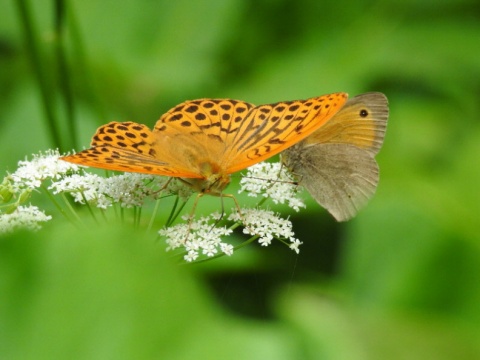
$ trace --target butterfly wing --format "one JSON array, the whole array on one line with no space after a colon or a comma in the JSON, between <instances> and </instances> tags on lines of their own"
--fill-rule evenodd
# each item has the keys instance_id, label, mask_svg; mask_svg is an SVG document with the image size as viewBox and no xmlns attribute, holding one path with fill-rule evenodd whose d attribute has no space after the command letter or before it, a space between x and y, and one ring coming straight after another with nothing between
<instances>
[{"instance_id":1,"label":"butterfly wing","mask_svg":"<svg viewBox=\"0 0 480 360\"><path fill-rule=\"evenodd\" d=\"M362 94L350 99L340 111L319 130L305 140L306 144L315 143L335 143L352 144L369 152L373 155L377 154L383 143L385 134L388 116L388 101L384 94L376 92Z\"/></svg>"},{"instance_id":2,"label":"butterfly wing","mask_svg":"<svg viewBox=\"0 0 480 360\"><path fill-rule=\"evenodd\" d=\"M250 110L255 106L242 101L227 99L200 99L185 102L175 107L163 115L156 124L154 130L157 143L163 150L163 157L191 169L207 178L212 174L222 174L226 175L229 161L227 150L232 146L232 141Z\"/></svg>"},{"instance_id":3,"label":"butterfly wing","mask_svg":"<svg viewBox=\"0 0 480 360\"><path fill-rule=\"evenodd\" d=\"M242 101L226 99L203 99L187 101L175 107L162 116L156 124L153 132L143 125L134 123L111 123L99 128L94 136L90 149L62 158L64 160L84 165L114 170L139 172L188 178L206 178L213 174L229 174L261 161L276 154L307 136L327 121L346 101L347 95L342 92L302 101L283 102L271 105L264 105L257 107Z\"/></svg>"},{"instance_id":4,"label":"butterfly wing","mask_svg":"<svg viewBox=\"0 0 480 360\"><path fill-rule=\"evenodd\" d=\"M367 93L350 99L340 111L323 126L303 141L286 150L282 154L282 160L291 171L299 177L301 183L322 207L326 208L338 221L345 221L355 216L359 209L363 207L373 195L378 184L379 176L378 166L374 158L382 145L385 133L388 116L388 103L386 97L380 93Z\"/></svg>"},{"instance_id":5,"label":"butterfly wing","mask_svg":"<svg viewBox=\"0 0 480 360\"><path fill-rule=\"evenodd\" d=\"M162 150L158 145L156 141L156 137L148 127L144 125L132 122L112 122L99 128L93 137L90 148L78 153L59 158L62 160L81 165L111 170L134 172L169 176L184 177L200 177L200 175L175 165L162 158Z\"/></svg>"},{"instance_id":6,"label":"butterfly wing","mask_svg":"<svg viewBox=\"0 0 480 360\"><path fill-rule=\"evenodd\" d=\"M159 132L168 136L171 131L174 136L178 133L185 133L194 136L200 134L204 134L213 139L221 139L223 143L228 143L233 134L238 130L240 123L244 120L250 109L254 108L254 105L242 101L230 99L200 99L196 100L190 100L176 106L163 115L155 125L154 132ZM169 128L165 129L166 124Z\"/></svg>"},{"instance_id":7,"label":"butterfly wing","mask_svg":"<svg viewBox=\"0 0 480 360\"><path fill-rule=\"evenodd\" d=\"M336 93L304 100L283 102L267 105L263 105L250 109L244 120L239 123L234 132L228 134L229 146L225 150L225 158L228 159L227 172L232 173L240 170L271 157L305 138L326 123L346 102L348 95L344 93Z\"/></svg>"}]
</instances>

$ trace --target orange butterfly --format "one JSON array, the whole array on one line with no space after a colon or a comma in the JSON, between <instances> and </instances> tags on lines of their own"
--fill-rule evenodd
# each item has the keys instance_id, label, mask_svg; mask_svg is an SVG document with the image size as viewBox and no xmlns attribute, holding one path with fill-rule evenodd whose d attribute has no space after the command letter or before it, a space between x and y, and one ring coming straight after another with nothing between
<instances>
[{"instance_id":1,"label":"orange butterfly","mask_svg":"<svg viewBox=\"0 0 480 360\"><path fill-rule=\"evenodd\" d=\"M279 102L274 104L256 106L242 101L226 99L203 99L184 102L170 110L159 119L152 132L147 126L132 122L112 122L100 127L92 139L91 148L60 159L73 163L105 169L179 177L198 192L221 196L224 189L230 182L230 174L243 169L277 154L305 138L325 124L347 102L347 93L334 93L305 100Z\"/></svg>"},{"instance_id":2,"label":"orange butterfly","mask_svg":"<svg viewBox=\"0 0 480 360\"><path fill-rule=\"evenodd\" d=\"M325 208L339 221L345 221L355 216L359 209L374 195L379 179L379 169L374 157L380 149L383 143L389 112L387 98L382 93L367 93L352 98L327 122L304 140L285 150L281 155L282 161L292 173L298 176L300 184L304 186L320 205Z\"/></svg>"}]
</instances>

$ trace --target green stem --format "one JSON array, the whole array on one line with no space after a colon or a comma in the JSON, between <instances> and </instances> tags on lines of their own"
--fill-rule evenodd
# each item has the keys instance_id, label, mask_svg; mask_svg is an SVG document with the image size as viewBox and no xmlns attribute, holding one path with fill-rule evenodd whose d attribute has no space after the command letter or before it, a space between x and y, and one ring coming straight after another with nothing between
<instances>
[{"instance_id":1,"label":"green stem","mask_svg":"<svg viewBox=\"0 0 480 360\"><path fill-rule=\"evenodd\" d=\"M61 214L68 220L73 223L73 220L68 216L66 212L60 205L51 192L42 184L41 187L42 190L47 196Z\"/></svg>"},{"instance_id":2,"label":"green stem","mask_svg":"<svg viewBox=\"0 0 480 360\"><path fill-rule=\"evenodd\" d=\"M165 227L169 227L176 219L183 209L188 201L189 200L183 202L179 208L177 209L179 201L179 196L177 195L176 199L169 216L165 224Z\"/></svg>"},{"instance_id":3,"label":"green stem","mask_svg":"<svg viewBox=\"0 0 480 360\"><path fill-rule=\"evenodd\" d=\"M46 125L54 147L58 148L63 151L61 136L54 108L54 92L49 84L47 75L42 64L42 58L40 50L41 46L40 42L36 34L33 18L29 7L28 0L17 0L16 3L18 10L21 24L23 28L25 41L26 51L31 61L32 69L38 85L45 115Z\"/></svg>"},{"instance_id":4,"label":"green stem","mask_svg":"<svg viewBox=\"0 0 480 360\"><path fill-rule=\"evenodd\" d=\"M173 219L174 214L179 202L179 197L177 194L175 201L168 218L166 222L165 223L165 227L168 227L173 222L172 217Z\"/></svg>"},{"instance_id":5,"label":"green stem","mask_svg":"<svg viewBox=\"0 0 480 360\"><path fill-rule=\"evenodd\" d=\"M98 220L92 208L86 198L83 192L81 192L82 196L82 198L84 202L87 207L87 208L90 213L96 224L98 224Z\"/></svg>"},{"instance_id":6,"label":"green stem","mask_svg":"<svg viewBox=\"0 0 480 360\"><path fill-rule=\"evenodd\" d=\"M76 14L73 8L74 4L70 3L68 9L69 29L71 33L71 37L74 65L77 73L82 74L81 79L83 82L83 92L93 105L95 109L98 119L106 119L106 112L98 96L93 83L93 78L89 64L86 48L84 44L81 32L76 18Z\"/></svg>"},{"instance_id":7,"label":"green stem","mask_svg":"<svg viewBox=\"0 0 480 360\"><path fill-rule=\"evenodd\" d=\"M182 203L174 215L171 220L167 225L167 227L171 225L177 218L181 212L182 212L188 201L187 199L187 201L183 201Z\"/></svg>"},{"instance_id":8,"label":"green stem","mask_svg":"<svg viewBox=\"0 0 480 360\"><path fill-rule=\"evenodd\" d=\"M66 115L67 129L69 138L69 142L68 146L72 148L77 148L76 139L76 135L77 131L75 117L73 93L70 78L64 42L65 38L66 0L55 0L55 23L54 27L55 31L55 53L57 61L59 78L59 84L64 100L66 111Z\"/></svg>"},{"instance_id":9,"label":"green stem","mask_svg":"<svg viewBox=\"0 0 480 360\"><path fill-rule=\"evenodd\" d=\"M65 193L61 193L62 199L63 197L64 202L69 210L70 210L71 214L74 216L78 223L82 223L81 219L80 218L77 213L72 206L69 200L66 198ZM73 223L75 223L74 221Z\"/></svg>"},{"instance_id":10,"label":"green stem","mask_svg":"<svg viewBox=\"0 0 480 360\"><path fill-rule=\"evenodd\" d=\"M105 209L100 209L100 213L102 216L102 217L106 224L109 223L109 220L107 216L106 211Z\"/></svg>"},{"instance_id":11,"label":"green stem","mask_svg":"<svg viewBox=\"0 0 480 360\"><path fill-rule=\"evenodd\" d=\"M140 221L142 212L142 207L139 207L135 206L134 209L134 228L137 229L138 229L140 225Z\"/></svg>"},{"instance_id":12,"label":"green stem","mask_svg":"<svg viewBox=\"0 0 480 360\"><path fill-rule=\"evenodd\" d=\"M155 219L158 212L158 211L160 204L160 199L157 199L156 202L153 212L150 219L149 223L147 227L147 233L151 232L153 225Z\"/></svg>"}]
</instances>

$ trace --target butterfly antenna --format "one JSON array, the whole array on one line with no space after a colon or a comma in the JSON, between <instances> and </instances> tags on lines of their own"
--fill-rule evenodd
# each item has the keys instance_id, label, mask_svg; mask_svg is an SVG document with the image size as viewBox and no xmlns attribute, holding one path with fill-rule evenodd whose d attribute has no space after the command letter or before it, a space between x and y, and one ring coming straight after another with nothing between
<instances>
[{"instance_id":1,"label":"butterfly antenna","mask_svg":"<svg viewBox=\"0 0 480 360\"><path fill-rule=\"evenodd\" d=\"M292 184L297 186L298 187L301 183L302 179L302 175L300 174L295 173L289 170L283 162L281 162L281 166L279 171L277 180L279 181L280 175L284 168L285 167L289 173L293 176L294 180L294 181L291 182Z\"/></svg>"},{"instance_id":2,"label":"butterfly antenna","mask_svg":"<svg viewBox=\"0 0 480 360\"><path fill-rule=\"evenodd\" d=\"M279 171L278 174L278 180L280 177L280 175L284 168L293 176L294 180L291 182L290 183L294 185L299 186L299 185L301 181L302 175L298 174L295 173L289 170L283 162L281 162L281 166ZM300 180L296 180L299 179L301 179Z\"/></svg>"}]
</instances>

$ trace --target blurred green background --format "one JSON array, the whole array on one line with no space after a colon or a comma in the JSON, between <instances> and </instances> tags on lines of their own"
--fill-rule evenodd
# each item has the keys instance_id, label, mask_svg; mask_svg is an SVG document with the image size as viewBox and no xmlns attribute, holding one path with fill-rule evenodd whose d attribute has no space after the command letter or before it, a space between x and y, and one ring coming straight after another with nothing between
<instances>
[{"instance_id":1,"label":"blurred green background","mask_svg":"<svg viewBox=\"0 0 480 360\"><path fill-rule=\"evenodd\" d=\"M92 1L0 0L0 170L13 172L19 159L48 148L83 149L98 126L112 120L132 120L152 126L163 112L186 99L209 97L235 98L258 104L309 97L342 90L352 95L379 90L388 96L391 110L385 144L378 157L382 176L375 198L354 220L340 225L310 199L307 210L291 216L297 236L304 242L299 257L279 243L266 249L256 245L240 250L233 257L195 266L176 265L164 252L163 244L151 244L151 239L128 228L103 228L80 234L55 219L39 233L18 233L0 240L0 359L189 359L194 358L281 359L480 359L480 121L480 4L474 0L338 1L213 0L209 1ZM47 118L59 127L54 137ZM39 62L30 50L39 51ZM26 35L30 26L31 43Z\"/></svg>"}]
</instances>

